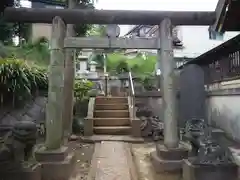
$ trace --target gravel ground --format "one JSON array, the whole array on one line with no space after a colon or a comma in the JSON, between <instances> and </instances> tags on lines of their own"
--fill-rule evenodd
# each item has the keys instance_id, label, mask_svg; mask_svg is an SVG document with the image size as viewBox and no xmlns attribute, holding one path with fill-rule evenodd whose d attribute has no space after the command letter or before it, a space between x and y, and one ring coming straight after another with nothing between
<instances>
[{"instance_id":1,"label":"gravel ground","mask_svg":"<svg viewBox=\"0 0 240 180\"><path fill-rule=\"evenodd\" d=\"M155 143L149 142L150 143L138 144L132 144L132 149L134 158L137 168L139 175L139 180L181 180L181 178L180 174L172 174L168 173L160 174L155 173L155 172L152 165L150 160L150 156L149 156L152 151L155 151Z\"/></svg>"},{"instance_id":2,"label":"gravel ground","mask_svg":"<svg viewBox=\"0 0 240 180\"><path fill-rule=\"evenodd\" d=\"M69 142L69 143L68 147L73 151L76 153L77 161L76 165L71 178L69 179L72 180L87 180L87 178L91 163L92 155L94 151L94 144L81 143L76 141L77 142L72 141L74 142Z\"/></svg>"},{"instance_id":3,"label":"gravel ground","mask_svg":"<svg viewBox=\"0 0 240 180\"><path fill-rule=\"evenodd\" d=\"M177 174L156 174L152 166L149 155L150 153L151 152L155 150L155 143L151 142L147 142L143 144L132 144L132 149L135 163L136 163L138 174L139 180L181 180L180 176ZM70 180L87 180L89 170L90 170L92 156L94 151L94 144L82 143L72 141L74 142L70 142L68 146L70 150L75 152L77 157L77 163Z\"/></svg>"}]
</instances>

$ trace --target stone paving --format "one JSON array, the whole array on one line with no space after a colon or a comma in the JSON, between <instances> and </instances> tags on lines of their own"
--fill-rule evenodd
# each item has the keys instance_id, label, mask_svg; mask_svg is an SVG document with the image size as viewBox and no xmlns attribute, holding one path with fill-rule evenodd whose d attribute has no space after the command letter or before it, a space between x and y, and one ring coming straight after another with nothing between
<instances>
[{"instance_id":1,"label":"stone paving","mask_svg":"<svg viewBox=\"0 0 240 180\"><path fill-rule=\"evenodd\" d=\"M131 180L131 168L129 162L128 152L130 152L130 148L128 144L128 143L112 141L102 141L101 143L97 143L97 145L95 145L95 153L94 158L96 158L94 163L97 165L91 164L93 169L95 165L95 173L93 170L94 176L93 174L95 180Z\"/></svg>"}]
</instances>

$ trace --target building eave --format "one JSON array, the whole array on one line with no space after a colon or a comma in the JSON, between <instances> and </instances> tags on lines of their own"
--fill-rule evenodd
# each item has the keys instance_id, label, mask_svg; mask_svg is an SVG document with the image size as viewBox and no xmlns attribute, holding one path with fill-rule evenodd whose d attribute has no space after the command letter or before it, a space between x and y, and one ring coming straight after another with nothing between
<instances>
[{"instance_id":1,"label":"building eave","mask_svg":"<svg viewBox=\"0 0 240 180\"><path fill-rule=\"evenodd\" d=\"M216 32L235 31L240 31L240 20L239 22L240 16L239 10L240 8L240 1L238 0L219 0L215 10L216 14L216 19L215 23L211 26L212 30L216 31Z\"/></svg>"}]
</instances>

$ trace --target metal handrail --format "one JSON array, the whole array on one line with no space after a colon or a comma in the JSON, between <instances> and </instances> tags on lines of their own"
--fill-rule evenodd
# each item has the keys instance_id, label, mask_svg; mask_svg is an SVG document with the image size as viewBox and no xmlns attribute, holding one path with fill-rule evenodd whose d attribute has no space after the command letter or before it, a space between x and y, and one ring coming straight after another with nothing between
<instances>
[{"instance_id":1,"label":"metal handrail","mask_svg":"<svg viewBox=\"0 0 240 180\"><path fill-rule=\"evenodd\" d=\"M131 95L134 96L135 96L135 92L133 82L132 74L133 73L129 72L129 83L131 90Z\"/></svg>"},{"instance_id":2,"label":"metal handrail","mask_svg":"<svg viewBox=\"0 0 240 180\"><path fill-rule=\"evenodd\" d=\"M135 107L135 93L133 81L132 74L133 73L129 72L129 82L130 90L129 88L130 92L129 94L130 96L130 108L132 108L133 116L134 120L136 116Z\"/></svg>"}]
</instances>

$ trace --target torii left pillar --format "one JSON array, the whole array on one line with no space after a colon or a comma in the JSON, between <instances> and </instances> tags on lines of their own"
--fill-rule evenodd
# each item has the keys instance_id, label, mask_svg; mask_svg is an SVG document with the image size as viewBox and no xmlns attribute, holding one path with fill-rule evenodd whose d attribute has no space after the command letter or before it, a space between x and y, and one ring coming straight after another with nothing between
<instances>
[{"instance_id":1,"label":"torii left pillar","mask_svg":"<svg viewBox=\"0 0 240 180\"><path fill-rule=\"evenodd\" d=\"M161 72L161 90L163 94L162 98L163 100L164 134L164 143L162 144L157 143L155 152L151 153L151 157L152 161L154 167L157 172L180 172L182 168L182 160L188 156L188 149L183 146L183 145L179 143L179 132L177 119L176 106L176 99L177 97L175 83L176 79L175 76L175 65L173 49L172 36L172 25L170 19L165 19L161 22L159 30L160 50L158 50L158 55Z\"/></svg>"},{"instance_id":2,"label":"torii left pillar","mask_svg":"<svg viewBox=\"0 0 240 180\"><path fill-rule=\"evenodd\" d=\"M63 21L60 17L54 17L52 25L52 33L50 45L51 48L50 53L50 59L48 83L48 100L46 108L46 137L44 146L37 149L35 156L37 161L42 164L41 172L42 180L57 179L66 180L70 177L73 167L75 163L75 159L74 154L69 154L66 147L63 146L63 118L62 120L63 103L64 74L63 72L64 68L64 40L66 32L66 27Z\"/></svg>"}]
</instances>

